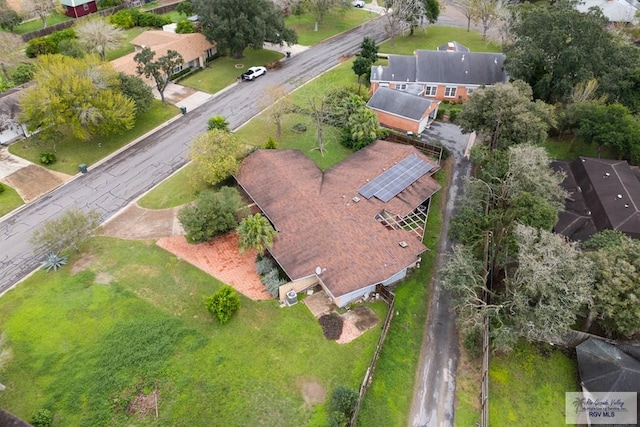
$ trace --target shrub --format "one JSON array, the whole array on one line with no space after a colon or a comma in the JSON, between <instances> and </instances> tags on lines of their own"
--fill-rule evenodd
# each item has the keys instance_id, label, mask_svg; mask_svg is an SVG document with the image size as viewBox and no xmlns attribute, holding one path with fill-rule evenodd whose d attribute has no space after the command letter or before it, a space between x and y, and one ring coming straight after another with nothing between
<instances>
[{"instance_id":1,"label":"shrub","mask_svg":"<svg viewBox=\"0 0 640 427\"><path fill-rule=\"evenodd\" d=\"M179 211L178 218L185 230L187 240L191 243L197 243L209 241L215 236L232 230L238 226L238 216L243 205L240 195L236 189L229 187L222 187L221 190L215 193L211 192L202 192L194 204L186 206Z\"/></svg>"},{"instance_id":2,"label":"shrub","mask_svg":"<svg viewBox=\"0 0 640 427\"><path fill-rule=\"evenodd\" d=\"M332 312L332 313L323 315L319 318L319 322L323 330L324 337L331 340L337 340L342 333L343 325L343 321L341 317L337 314Z\"/></svg>"},{"instance_id":3,"label":"shrub","mask_svg":"<svg viewBox=\"0 0 640 427\"><path fill-rule=\"evenodd\" d=\"M59 43L63 40L76 39L76 34L72 27L67 29L55 32L48 36L35 38L29 41L25 50L26 57L34 58L40 55L49 54L54 54L59 52Z\"/></svg>"},{"instance_id":4,"label":"shrub","mask_svg":"<svg viewBox=\"0 0 640 427\"><path fill-rule=\"evenodd\" d=\"M0 193L3 193L5 190L4 186L1 182L0 184Z\"/></svg>"},{"instance_id":5,"label":"shrub","mask_svg":"<svg viewBox=\"0 0 640 427\"><path fill-rule=\"evenodd\" d=\"M196 33L197 31L194 23L188 20L183 20L179 22L178 21L176 28L176 33L181 34L183 34Z\"/></svg>"},{"instance_id":6,"label":"shrub","mask_svg":"<svg viewBox=\"0 0 640 427\"><path fill-rule=\"evenodd\" d=\"M125 9L119 11L112 15L111 15L109 19L110 23L119 28L124 29L130 29L136 25L133 15L130 9Z\"/></svg>"},{"instance_id":7,"label":"shrub","mask_svg":"<svg viewBox=\"0 0 640 427\"><path fill-rule=\"evenodd\" d=\"M20 63L14 70L12 74L11 73L11 78L16 85L20 85L28 82L32 80L33 78L35 67L32 63Z\"/></svg>"},{"instance_id":8,"label":"shrub","mask_svg":"<svg viewBox=\"0 0 640 427\"><path fill-rule=\"evenodd\" d=\"M273 137L269 137L264 146L265 149L277 149L278 147L278 143Z\"/></svg>"},{"instance_id":9,"label":"shrub","mask_svg":"<svg viewBox=\"0 0 640 427\"><path fill-rule=\"evenodd\" d=\"M292 127L292 131L299 134L299 133L303 133L307 131L307 125L303 123L299 122L301 123L297 123Z\"/></svg>"},{"instance_id":10,"label":"shrub","mask_svg":"<svg viewBox=\"0 0 640 427\"><path fill-rule=\"evenodd\" d=\"M263 257L256 261L256 268L255 266L256 271L260 276L264 276L265 275L276 268L276 266L274 262L271 258L267 257Z\"/></svg>"},{"instance_id":11,"label":"shrub","mask_svg":"<svg viewBox=\"0 0 640 427\"><path fill-rule=\"evenodd\" d=\"M134 101L136 114L138 116L148 111L151 107L154 99L152 90L141 78L123 73L119 73L120 86L119 86L122 93L129 97Z\"/></svg>"},{"instance_id":12,"label":"shrub","mask_svg":"<svg viewBox=\"0 0 640 427\"><path fill-rule=\"evenodd\" d=\"M55 154L50 152L45 152L47 153L41 153L39 157L40 164L41 163L45 165L49 165L55 163L57 159Z\"/></svg>"},{"instance_id":13,"label":"shrub","mask_svg":"<svg viewBox=\"0 0 640 427\"><path fill-rule=\"evenodd\" d=\"M33 427L49 427L53 425L53 414L49 410L42 408L37 411L32 417L30 422Z\"/></svg>"},{"instance_id":14,"label":"shrub","mask_svg":"<svg viewBox=\"0 0 640 427\"><path fill-rule=\"evenodd\" d=\"M285 284L287 282L280 278L279 269L275 268L270 271L262 277L262 281L266 288L269 293L274 297L278 297L279 293L279 287Z\"/></svg>"},{"instance_id":15,"label":"shrub","mask_svg":"<svg viewBox=\"0 0 640 427\"><path fill-rule=\"evenodd\" d=\"M220 323L223 324L227 323L240 306L240 299L236 292L232 287L226 285L211 296L206 299L205 304L206 308L213 317L217 318Z\"/></svg>"},{"instance_id":16,"label":"shrub","mask_svg":"<svg viewBox=\"0 0 640 427\"><path fill-rule=\"evenodd\" d=\"M455 123L456 118L458 114L459 110L455 109L451 109L449 115L449 121L453 123Z\"/></svg>"},{"instance_id":17,"label":"shrub","mask_svg":"<svg viewBox=\"0 0 640 427\"><path fill-rule=\"evenodd\" d=\"M58 52L63 55L75 58L80 58L84 57L85 53L84 49L78 40L74 39L67 39L61 40L58 44Z\"/></svg>"},{"instance_id":18,"label":"shrub","mask_svg":"<svg viewBox=\"0 0 640 427\"><path fill-rule=\"evenodd\" d=\"M330 408L331 412L335 412L346 415L347 420L351 418L355 409L359 396L358 392L351 388L341 385L336 388L333 392L330 404Z\"/></svg>"}]
</instances>

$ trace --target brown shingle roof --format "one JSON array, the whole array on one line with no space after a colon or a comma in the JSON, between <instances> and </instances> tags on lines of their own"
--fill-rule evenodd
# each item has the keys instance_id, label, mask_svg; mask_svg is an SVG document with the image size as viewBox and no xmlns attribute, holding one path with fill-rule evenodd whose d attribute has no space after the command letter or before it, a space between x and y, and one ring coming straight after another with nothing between
<instances>
[{"instance_id":1,"label":"brown shingle roof","mask_svg":"<svg viewBox=\"0 0 640 427\"><path fill-rule=\"evenodd\" d=\"M215 44L207 40L205 36L199 33L185 34L179 34L158 30L153 30L142 33L130 42L137 47L148 47L155 52L155 58L166 55L168 50L174 50L182 55L185 64L198 58L204 55L207 50L215 47ZM114 69L121 72L132 75L137 75L136 70L136 64L133 58L137 52L134 52L111 61Z\"/></svg>"},{"instance_id":2,"label":"brown shingle roof","mask_svg":"<svg viewBox=\"0 0 640 427\"><path fill-rule=\"evenodd\" d=\"M335 297L381 282L414 263L425 248L411 231L389 229L376 220L376 215L384 210L403 216L409 213L440 189L440 185L429 175L424 175L387 203L374 197L367 199L358 194L358 189L388 168L410 155L416 155L428 162L434 163L411 146L400 145L378 140L327 171L323 172L299 150L257 150L245 159L237 175L237 180L271 221L279 232L270 251L292 280L312 275L317 267L323 268L322 281ZM404 249L398 244L403 240L409 245ZM351 199L357 195L360 200L357 204ZM433 173L440 168L434 164Z\"/></svg>"}]
</instances>

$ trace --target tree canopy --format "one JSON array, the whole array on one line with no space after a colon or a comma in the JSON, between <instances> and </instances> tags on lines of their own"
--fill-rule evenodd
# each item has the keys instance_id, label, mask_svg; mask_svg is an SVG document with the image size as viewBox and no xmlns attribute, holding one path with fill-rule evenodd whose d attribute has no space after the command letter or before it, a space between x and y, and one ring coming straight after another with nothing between
<instances>
[{"instance_id":1,"label":"tree canopy","mask_svg":"<svg viewBox=\"0 0 640 427\"><path fill-rule=\"evenodd\" d=\"M288 43L293 45L297 40L297 36L294 30L285 27L283 13L272 1L266 0L193 0L194 11L198 14L202 27L202 32L208 39L216 42L219 51L229 51L235 58L242 58L244 50L248 47L258 49L262 48L265 41L278 44Z\"/></svg>"},{"instance_id":2,"label":"tree canopy","mask_svg":"<svg viewBox=\"0 0 640 427\"><path fill-rule=\"evenodd\" d=\"M88 56L84 58L75 58L58 55L45 55L38 59L34 76L35 84L25 89L20 99L21 113L21 120L32 133L37 128L46 139L58 133L71 133L80 140L88 140L96 136L102 136L124 131L133 127L135 116L135 102L120 91L118 75L108 63L103 63L95 56Z\"/></svg>"},{"instance_id":3,"label":"tree canopy","mask_svg":"<svg viewBox=\"0 0 640 427\"><path fill-rule=\"evenodd\" d=\"M146 46L133 57L137 65L136 71L139 75L143 75L147 78L153 78L154 82L163 102L165 101L164 96L164 92L169 83L172 76L176 68L180 66L185 62L183 58L176 50L168 50L166 54L154 60L155 52Z\"/></svg>"},{"instance_id":4,"label":"tree canopy","mask_svg":"<svg viewBox=\"0 0 640 427\"><path fill-rule=\"evenodd\" d=\"M273 240L277 233L271 225L268 219L259 212L254 215L249 215L242 220L236 230L239 236L239 248L241 252L251 249L255 249L260 255L264 254L265 249L269 248L273 245Z\"/></svg>"},{"instance_id":5,"label":"tree canopy","mask_svg":"<svg viewBox=\"0 0 640 427\"><path fill-rule=\"evenodd\" d=\"M549 5L536 5L526 4L518 7L512 18L511 31L512 41L505 46L506 59L505 68L513 78L525 80L532 88L534 97L550 103L566 100L576 84L595 78L601 83L601 90L612 95L613 100L625 94L625 81L631 81L633 75L638 73L639 60L640 56L637 48L619 40L606 29L606 20L599 9L593 8L587 13L578 12L570 2L560 1Z\"/></svg>"},{"instance_id":6,"label":"tree canopy","mask_svg":"<svg viewBox=\"0 0 640 427\"><path fill-rule=\"evenodd\" d=\"M193 163L194 173L197 178L209 184L214 185L227 178L236 172L238 168L240 159L244 151L244 146L237 136L228 133L226 130L214 129L206 132L195 137L190 149L190 158Z\"/></svg>"},{"instance_id":7,"label":"tree canopy","mask_svg":"<svg viewBox=\"0 0 640 427\"><path fill-rule=\"evenodd\" d=\"M458 115L457 122L464 133L477 132L490 147L499 149L508 147L513 144L530 143L534 144L541 143L546 140L549 128L556 123L553 114L553 107L541 101L533 101L531 88L525 83L521 81L515 81L511 83L501 83L488 87L475 90Z\"/></svg>"},{"instance_id":8,"label":"tree canopy","mask_svg":"<svg viewBox=\"0 0 640 427\"><path fill-rule=\"evenodd\" d=\"M57 254L69 248L79 251L79 245L91 235L100 223L100 214L96 211L90 211L85 213L78 209L71 209L64 212L59 218L48 220L38 229L34 232L30 242L36 251L45 251L50 253Z\"/></svg>"}]
</instances>

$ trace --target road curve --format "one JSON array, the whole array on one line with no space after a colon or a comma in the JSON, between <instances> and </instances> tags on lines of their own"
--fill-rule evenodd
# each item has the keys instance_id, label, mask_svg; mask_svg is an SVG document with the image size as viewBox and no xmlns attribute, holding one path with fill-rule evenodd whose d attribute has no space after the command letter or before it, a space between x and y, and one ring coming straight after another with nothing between
<instances>
[{"instance_id":1,"label":"road curve","mask_svg":"<svg viewBox=\"0 0 640 427\"><path fill-rule=\"evenodd\" d=\"M384 29L379 17L371 21L319 44L284 61L281 69L272 71L254 82L241 83L219 94L205 104L174 121L114 156L109 160L89 169L89 173L80 176L17 211L0 222L0 295L13 286L39 266L44 254L34 253L28 241L34 231L46 221L57 217L67 209L75 207L85 210L94 209L101 213L101 221L106 221L137 197L159 183L186 163L189 144L193 137L205 130L208 118L214 115L221 115L227 118L232 128L236 128L250 119L259 112L262 97L266 97L268 88L274 85L282 85L288 92L300 86L340 63L342 55L351 55L357 52L364 36L374 37L378 42L385 40Z\"/></svg>"}]
</instances>

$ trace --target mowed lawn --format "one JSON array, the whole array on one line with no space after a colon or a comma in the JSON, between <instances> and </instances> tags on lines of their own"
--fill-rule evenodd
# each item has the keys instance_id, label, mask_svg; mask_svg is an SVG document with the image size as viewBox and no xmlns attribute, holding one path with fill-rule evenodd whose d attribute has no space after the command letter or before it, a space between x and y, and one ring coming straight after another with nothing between
<instances>
[{"instance_id":1,"label":"mowed lawn","mask_svg":"<svg viewBox=\"0 0 640 427\"><path fill-rule=\"evenodd\" d=\"M505 426L558 426L565 425L565 392L573 392L580 391L576 359L567 356L560 350L544 344L533 344L522 342L508 355L492 356L490 360L489 377L489 415L490 425L498 427Z\"/></svg>"},{"instance_id":2,"label":"mowed lawn","mask_svg":"<svg viewBox=\"0 0 640 427\"><path fill-rule=\"evenodd\" d=\"M4 189L4 191L0 192L0 217L10 212L18 207L24 203L23 199L20 196L15 189L3 183L2 186Z\"/></svg>"},{"instance_id":3,"label":"mowed lawn","mask_svg":"<svg viewBox=\"0 0 640 427\"><path fill-rule=\"evenodd\" d=\"M304 46L311 46L340 33L355 27L363 23L373 19L379 15L372 12L352 7L346 8L338 8L326 14L323 19L323 23L318 23L317 31L315 31L316 16L312 13L306 13L299 16L289 15L285 20L286 26L295 30L298 35L298 39L297 43Z\"/></svg>"},{"instance_id":4,"label":"mowed lawn","mask_svg":"<svg viewBox=\"0 0 640 427\"><path fill-rule=\"evenodd\" d=\"M0 330L5 331L14 356L1 378L7 388L0 396L0 406L27 420L40 408L47 408L55 414L55 425L82 425L279 426L326 425L324 398L339 384L358 389L380 333L380 325L349 344L341 345L325 339L318 323L303 303L281 309L275 301L254 302L242 297L240 311L224 327L214 321L204 308L203 298L221 287L220 282L148 242L127 241L101 237L90 240L83 248L85 252L70 259L70 265L55 273L39 272L0 299ZM130 406L136 395L148 395L158 389L158 419L152 398L147 417L132 415ZM386 306L379 301L372 307L381 318L385 315ZM81 265L78 272L72 273L72 265Z\"/></svg>"},{"instance_id":5,"label":"mowed lawn","mask_svg":"<svg viewBox=\"0 0 640 427\"><path fill-rule=\"evenodd\" d=\"M155 100L151 110L139 117L131 130L107 137L101 137L88 141L81 141L68 134L62 141L57 141L55 147L50 143L36 143L32 137L18 143L9 146L9 151L13 154L24 158L34 163L39 164L40 153L53 152L57 158L56 162L46 167L52 170L72 175L78 173L78 165L83 163L90 165L119 149L178 114L178 109L171 105Z\"/></svg>"},{"instance_id":6,"label":"mowed lawn","mask_svg":"<svg viewBox=\"0 0 640 427\"><path fill-rule=\"evenodd\" d=\"M208 63L206 68L196 72L192 75L181 80L179 83L209 93L215 93L236 82L239 75L246 71L250 66L264 66L273 62L283 57L281 53L265 49L258 50L247 48L245 50L243 58L233 58L229 56L220 57ZM247 82L248 85L254 82Z\"/></svg>"},{"instance_id":7,"label":"mowed lawn","mask_svg":"<svg viewBox=\"0 0 640 427\"><path fill-rule=\"evenodd\" d=\"M468 32L458 27L436 26L430 26L423 30L418 30L411 36L395 37L393 42L388 40L381 44L379 48L379 53L384 53L408 55L412 55L415 49L428 50L434 50L439 46L443 45L449 42L455 41L469 48L471 52L501 52L501 46L489 40L483 41L480 34L476 31L472 30Z\"/></svg>"}]
</instances>

